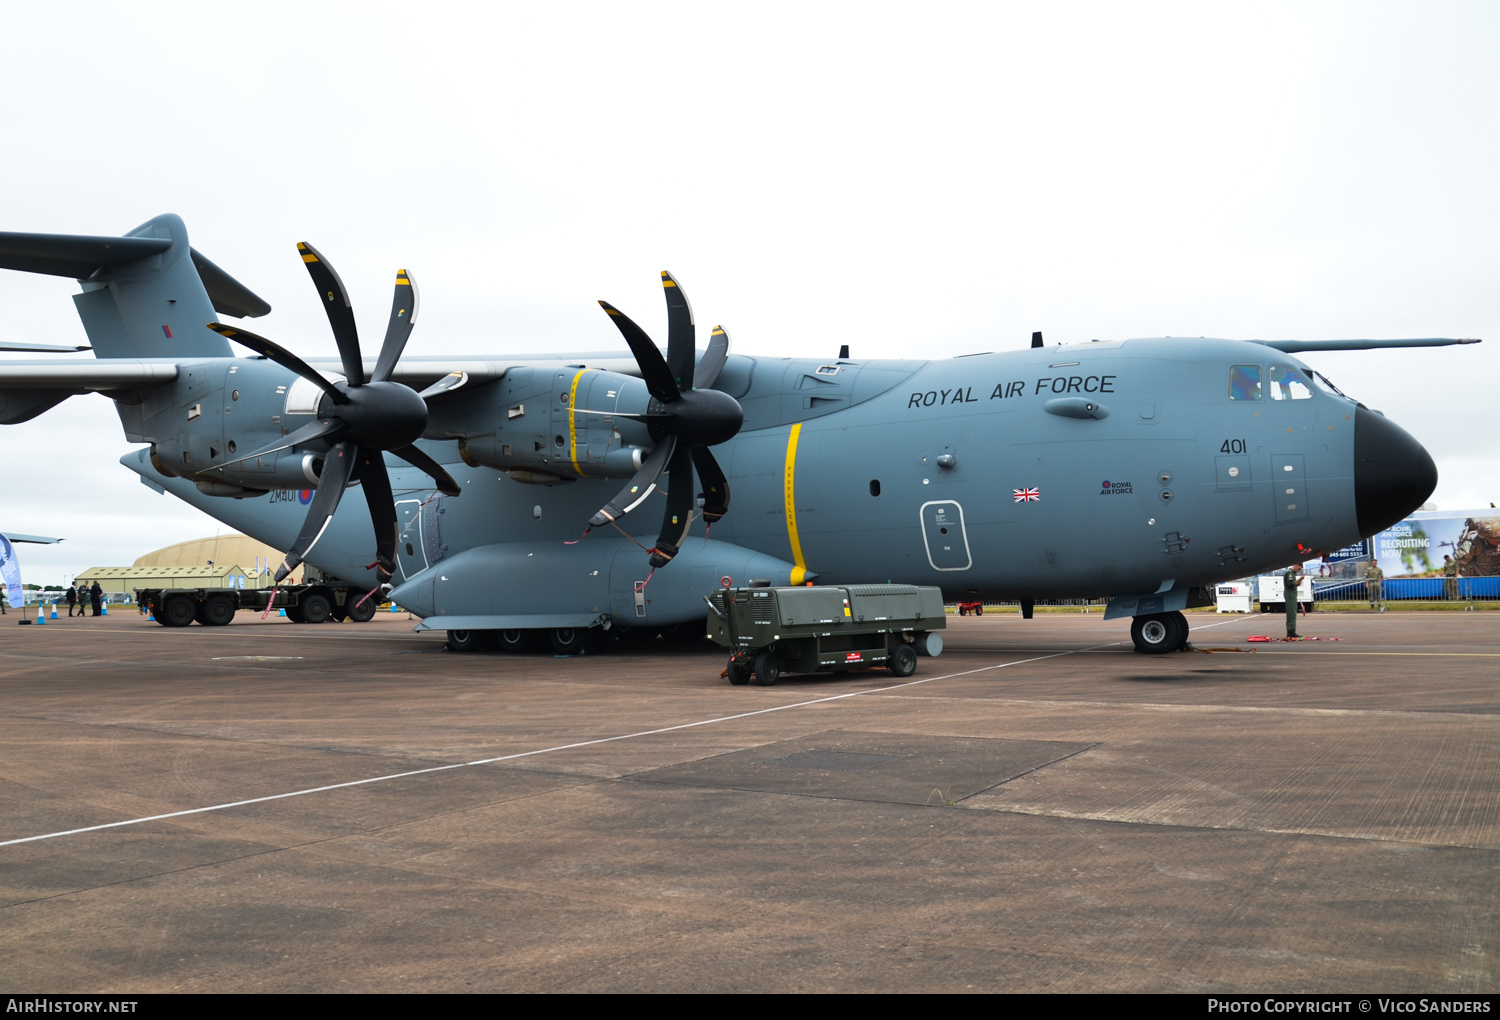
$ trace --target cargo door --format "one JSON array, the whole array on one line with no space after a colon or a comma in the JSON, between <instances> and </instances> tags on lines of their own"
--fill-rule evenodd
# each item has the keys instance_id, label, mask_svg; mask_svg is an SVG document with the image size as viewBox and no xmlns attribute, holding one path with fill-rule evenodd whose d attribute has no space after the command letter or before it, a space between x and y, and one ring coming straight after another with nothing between
<instances>
[{"instance_id":1,"label":"cargo door","mask_svg":"<svg viewBox=\"0 0 1500 1020\"><path fill-rule=\"evenodd\" d=\"M927 558L933 568L940 571L961 571L971 568L972 560L964 526L963 512L959 502L952 500L925 502L919 510Z\"/></svg>"},{"instance_id":2,"label":"cargo door","mask_svg":"<svg viewBox=\"0 0 1500 1020\"><path fill-rule=\"evenodd\" d=\"M405 581L429 566L422 536L423 505L421 499L398 500L395 505L398 526L396 558L399 578Z\"/></svg>"}]
</instances>

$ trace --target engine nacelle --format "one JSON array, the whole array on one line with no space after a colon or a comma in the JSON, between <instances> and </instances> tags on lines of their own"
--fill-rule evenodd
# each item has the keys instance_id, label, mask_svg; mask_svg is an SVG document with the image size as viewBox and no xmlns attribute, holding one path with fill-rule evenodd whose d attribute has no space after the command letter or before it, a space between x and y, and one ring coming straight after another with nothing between
<instances>
[{"instance_id":1,"label":"engine nacelle","mask_svg":"<svg viewBox=\"0 0 1500 1020\"><path fill-rule=\"evenodd\" d=\"M492 390L496 399L486 410L488 422L445 422L441 409L434 412L428 434L450 428L459 438L459 454L471 467L486 466L505 471L518 481L547 484L584 478L629 478L636 473L655 444L643 423L609 412L642 413L651 401L643 381L630 376L572 366L554 370L535 368L512 368Z\"/></svg>"}]
</instances>

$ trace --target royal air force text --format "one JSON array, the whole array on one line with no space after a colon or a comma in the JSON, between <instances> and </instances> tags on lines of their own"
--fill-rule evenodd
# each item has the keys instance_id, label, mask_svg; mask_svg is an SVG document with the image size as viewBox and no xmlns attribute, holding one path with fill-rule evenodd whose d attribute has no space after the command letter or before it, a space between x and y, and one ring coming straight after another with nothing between
<instances>
[{"instance_id":1,"label":"royal air force text","mask_svg":"<svg viewBox=\"0 0 1500 1020\"><path fill-rule=\"evenodd\" d=\"M1010 399L1029 395L1058 396L1073 394L1101 394L1114 393L1116 374L1103 375L1043 377L1036 379L1034 385L1023 379L997 383L990 392L988 400ZM984 402L986 398L976 395L974 386L961 386L956 388L910 393L907 408L943 406Z\"/></svg>"}]
</instances>

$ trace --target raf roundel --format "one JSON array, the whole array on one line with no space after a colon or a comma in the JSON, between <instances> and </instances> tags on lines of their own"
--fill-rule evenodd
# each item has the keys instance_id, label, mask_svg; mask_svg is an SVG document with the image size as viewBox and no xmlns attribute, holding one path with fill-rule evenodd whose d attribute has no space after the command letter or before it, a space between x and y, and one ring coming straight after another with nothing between
<instances>
[{"instance_id":1,"label":"raf roundel","mask_svg":"<svg viewBox=\"0 0 1500 1020\"><path fill-rule=\"evenodd\" d=\"M303 489L299 491L298 497L299 501L302 505L308 505L311 501L313 497L313 490L309 489Z\"/></svg>"}]
</instances>

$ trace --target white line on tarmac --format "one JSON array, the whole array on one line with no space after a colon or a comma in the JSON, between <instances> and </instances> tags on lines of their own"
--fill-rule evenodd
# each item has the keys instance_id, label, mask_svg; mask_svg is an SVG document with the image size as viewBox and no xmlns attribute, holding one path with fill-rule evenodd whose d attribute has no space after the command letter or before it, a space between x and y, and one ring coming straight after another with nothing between
<instances>
[{"instance_id":1,"label":"white line on tarmac","mask_svg":"<svg viewBox=\"0 0 1500 1020\"><path fill-rule=\"evenodd\" d=\"M649 730L583 741L473 761L426 768L161 814L1 841L3 847L247 806L278 800L393 780L515 760L560 751L598 745L742 719L770 713L828 703L860 696L891 691L918 685L1065 656L1109 646L1099 645L1040 656L872 689L851 692L795 703L717 717Z\"/></svg>"}]
</instances>

